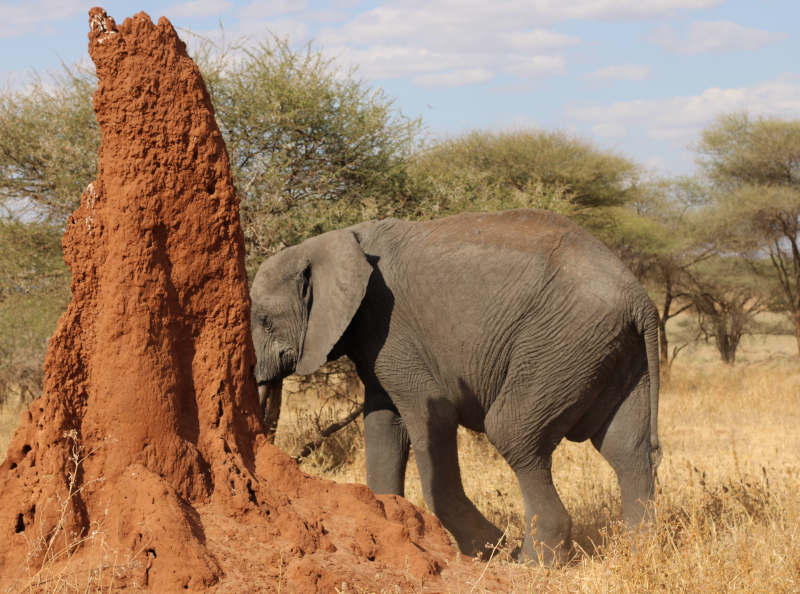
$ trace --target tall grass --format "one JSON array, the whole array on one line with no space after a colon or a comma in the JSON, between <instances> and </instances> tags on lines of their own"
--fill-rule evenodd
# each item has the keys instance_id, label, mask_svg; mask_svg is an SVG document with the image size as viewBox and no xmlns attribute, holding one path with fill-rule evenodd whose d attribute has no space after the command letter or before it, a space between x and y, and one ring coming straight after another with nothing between
<instances>
[{"instance_id":1,"label":"tall grass","mask_svg":"<svg viewBox=\"0 0 800 594\"><path fill-rule=\"evenodd\" d=\"M613 471L589 443L561 443L554 455L554 481L573 520L571 559L567 566L557 570L523 566L509 561L509 548L503 549L489 562L509 577L513 592L565 591L588 592L800 592L800 361L793 358L760 356L755 345L748 356L758 362L728 367L702 356L682 356L675 364L670 382L661 390L660 435L665 456L659 468L654 523L650 529L632 533L621 528L618 486ZM459 432L460 465L467 493L488 518L507 532L511 546L523 536L522 501L513 472L483 436L463 430ZM349 412L353 401L307 392L286 398L276 442L292 454L315 437L318 427ZM365 482L363 439L358 422L335 435L334 440L301 462L304 471L341 482ZM413 458L407 473L406 497L418 505L425 506ZM4 456L9 428L16 425L20 413L0 414L0 447ZM490 591L479 578L473 591Z\"/></svg>"},{"instance_id":2,"label":"tall grass","mask_svg":"<svg viewBox=\"0 0 800 594\"><path fill-rule=\"evenodd\" d=\"M675 362L671 380L661 391L660 434L665 456L659 468L655 505L656 521L651 529L633 533L622 529L618 486L613 471L589 443L562 442L554 454L554 481L573 520L571 562L563 569L527 568L508 562L507 550L491 561L509 573L515 591L643 592L647 591L710 592L800 592L800 361L784 357L731 367L686 357ZM512 544L523 537L523 502L513 473L483 435L459 430L459 460L467 494L491 521L506 531ZM344 482L365 482L363 443L360 432L352 431L347 437L358 445L346 455L303 460L304 471ZM309 412L318 406L315 397L307 395L288 398L278 435L278 444L287 444L291 436L307 427ZM425 505L413 459L407 473L406 497L419 506Z\"/></svg>"}]
</instances>

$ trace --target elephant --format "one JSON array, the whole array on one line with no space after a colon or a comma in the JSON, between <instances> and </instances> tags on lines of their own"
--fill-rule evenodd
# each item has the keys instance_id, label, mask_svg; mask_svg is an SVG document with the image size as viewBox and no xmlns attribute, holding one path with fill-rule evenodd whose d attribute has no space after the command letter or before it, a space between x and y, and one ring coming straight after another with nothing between
<instances>
[{"instance_id":1,"label":"elephant","mask_svg":"<svg viewBox=\"0 0 800 594\"><path fill-rule=\"evenodd\" d=\"M403 495L409 447L413 446L425 502L466 554L477 554L501 540L501 531L484 517L465 494L459 469L456 434L459 425L484 434L513 469L523 496L527 533L522 544L522 557L555 565L565 559L572 522L556 491L551 474L552 452L562 439L591 442L613 468L620 484L624 520L632 528L648 518L660 450L657 433L659 376L657 310L636 278L606 246L567 218L548 211L521 209L490 213L464 213L429 221L376 220L321 234L263 260L251 285L251 325L256 357L254 372L263 404L287 374L310 374L328 361L347 355L353 362L365 389L364 409L367 485L376 493Z\"/></svg>"}]
</instances>

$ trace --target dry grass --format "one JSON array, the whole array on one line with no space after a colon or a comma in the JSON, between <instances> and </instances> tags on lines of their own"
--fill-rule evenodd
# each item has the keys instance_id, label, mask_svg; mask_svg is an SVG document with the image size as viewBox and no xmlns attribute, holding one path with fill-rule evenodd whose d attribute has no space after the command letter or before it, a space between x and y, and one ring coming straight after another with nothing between
<instances>
[{"instance_id":1,"label":"dry grass","mask_svg":"<svg viewBox=\"0 0 800 594\"><path fill-rule=\"evenodd\" d=\"M4 403L0 405L0 464L5 459L8 447L14 432L19 423L23 407L19 404Z\"/></svg>"},{"instance_id":2,"label":"dry grass","mask_svg":"<svg viewBox=\"0 0 800 594\"><path fill-rule=\"evenodd\" d=\"M573 519L572 561L564 569L525 568L509 563L503 550L490 562L508 570L515 592L650 592L800 592L800 378L800 361L792 357L793 337L751 338L742 348L739 365L729 369L718 362L711 347L703 345L685 350L675 364L670 382L662 391L659 428L665 456L660 466L655 525L648 531L631 534L619 528L620 509L615 475L590 444L562 443L554 455L555 482ZM514 475L483 436L460 431L460 459L466 490L478 507L514 540L522 537L522 503ZM301 463L305 471L341 482L365 482L363 439L355 423L322 449ZM313 437L317 410L324 409L322 422L345 415L352 404L308 394L288 397L278 432L278 443L291 452ZM424 507L414 461L408 471L407 498ZM0 445L7 444L10 429L20 419L17 411L9 416L0 414ZM473 591L484 591L478 582Z\"/></svg>"},{"instance_id":3,"label":"dry grass","mask_svg":"<svg viewBox=\"0 0 800 594\"><path fill-rule=\"evenodd\" d=\"M30 536L26 535L28 551L25 561L25 570L15 581L0 584L2 592L26 592L81 593L110 592L120 589L119 584L124 583L132 590L138 590L137 582L125 579L132 568L140 568L142 564L139 559L146 545L142 545L141 549L128 554L124 559L120 558L119 551L109 545L103 520L94 520L86 533L79 534L67 529L67 519L75 499L90 485L104 479L97 478L79 485L78 478L85 460L94 452L85 452L79 442L75 430L62 434L71 443L67 474L66 492L55 491L56 523L52 530ZM75 555L80 550L83 554L76 563Z\"/></svg>"},{"instance_id":4,"label":"dry grass","mask_svg":"<svg viewBox=\"0 0 800 594\"><path fill-rule=\"evenodd\" d=\"M671 382L661 391L660 433L665 455L659 470L655 525L651 530L633 534L621 529L618 485L611 469L589 443L561 443L554 456L554 480L573 519L572 562L560 571L534 567L520 572L519 566L509 565L515 592L551 591L622 592L672 591L685 592L800 592L800 386L800 361L789 356L794 340L753 339L743 347L741 360L758 361L729 368L715 361L711 347L698 346L676 362ZM460 461L466 491L480 509L515 541L523 537L522 501L513 473L484 437L462 430L459 434ZM307 472L342 482L364 482L363 438L355 430L348 436L359 446L341 458L334 455L308 459L301 464ZM307 425L310 413L320 405L313 396L289 397L278 433L279 444L287 445L291 435ZM414 462L409 465L406 496L416 505L425 506ZM492 563L506 564L507 555L501 552ZM769 353L786 352L769 360Z\"/></svg>"}]
</instances>

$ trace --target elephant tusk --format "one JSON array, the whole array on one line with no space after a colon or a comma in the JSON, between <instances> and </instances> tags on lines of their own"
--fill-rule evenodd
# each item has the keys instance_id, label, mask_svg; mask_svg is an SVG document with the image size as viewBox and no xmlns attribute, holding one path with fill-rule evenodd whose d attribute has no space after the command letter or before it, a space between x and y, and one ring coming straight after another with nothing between
<instances>
[{"instance_id":1,"label":"elephant tusk","mask_svg":"<svg viewBox=\"0 0 800 594\"><path fill-rule=\"evenodd\" d=\"M268 395L268 386L265 384L258 384L258 400L262 410L263 414L266 410Z\"/></svg>"},{"instance_id":2,"label":"elephant tusk","mask_svg":"<svg viewBox=\"0 0 800 594\"><path fill-rule=\"evenodd\" d=\"M267 438L272 443L274 441L279 419L282 397L282 380L279 379L258 386L259 401L261 405L264 417Z\"/></svg>"}]
</instances>

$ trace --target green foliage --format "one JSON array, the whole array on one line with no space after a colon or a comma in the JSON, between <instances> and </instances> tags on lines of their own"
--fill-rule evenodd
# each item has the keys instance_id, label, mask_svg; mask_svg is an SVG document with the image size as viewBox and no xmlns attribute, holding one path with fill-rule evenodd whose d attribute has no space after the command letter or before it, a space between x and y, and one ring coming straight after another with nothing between
<instances>
[{"instance_id":1,"label":"green foliage","mask_svg":"<svg viewBox=\"0 0 800 594\"><path fill-rule=\"evenodd\" d=\"M701 165L717 184L726 188L752 184L800 187L800 120L784 120L776 118L763 118L751 119L747 114L737 113L720 117L702 133L698 149Z\"/></svg>"},{"instance_id":2,"label":"green foliage","mask_svg":"<svg viewBox=\"0 0 800 594\"><path fill-rule=\"evenodd\" d=\"M711 201L710 190L701 180L690 176L655 180L640 186L636 199L623 208L617 208L614 212L618 234L615 244L624 250L629 247L631 251L650 258L690 259L698 254L702 228L698 223L697 214Z\"/></svg>"},{"instance_id":3,"label":"green foliage","mask_svg":"<svg viewBox=\"0 0 800 594\"><path fill-rule=\"evenodd\" d=\"M687 271L684 283L687 296L693 302L701 332L709 339L713 339L723 361L728 364L734 364L737 349L742 336L746 333L756 330L756 315L765 310L769 295L767 289L743 259L732 255L716 255L695 265Z\"/></svg>"},{"instance_id":4,"label":"green foliage","mask_svg":"<svg viewBox=\"0 0 800 594\"><path fill-rule=\"evenodd\" d=\"M63 311L69 299L68 283L69 274L61 258L60 241L60 230L47 224L0 221L0 404L7 398L10 392L15 392L25 401L41 391L43 377L42 364L48 340L54 329L58 317Z\"/></svg>"},{"instance_id":5,"label":"green foliage","mask_svg":"<svg viewBox=\"0 0 800 594\"><path fill-rule=\"evenodd\" d=\"M466 210L495 210L523 207L545 208L591 222L591 215L602 207L619 206L632 199L636 192L637 168L633 163L610 152L598 150L585 142L561 132L527 130L503 133L475 132L436 144L415 155L409 166L409 199L403 207L410 218L429 218Z\"/></svg>"},{"instance_id":6,"label":"green foliage","mask_svg":"<svg viewBox=\"0 0 800 594\"><path fill-rule=\"evenodd\" d=\"M689 343L676 344L670 354L666 321L690 309L694 311L699 336L714 340L724 362L733 363L738 345L743 335L758 330L753 319L770 302L774 287L757 274L764 268L757 261L744 261L733 247L734 241L723 206L728 195L710 180L702 178L677 178L651 182L628 209L618 209L615 246L642 280L646 282L659 305L660 327L660 352L662 368L667 373L675 355Z\"/></svg>"},{"instance_id":7,"label":"green foliage","mask_svg":"<svg viewBox=\"0 0 800 594\"><path fill-rule=\"evenodd\" d=\"M50 335L69 298L69 275L61 257L60 240L65 220L78 204L82 190L96 175L96 162L100 136L92 105L91 94L96 81L90 73L67 67L48 82L39 78L25 91L6 91L0 95L0 205L6 212L0 220L0 402L13 393L25 401L41 392L43 378L42 363Z\"/></svg>"},{"instance_id":8,"label":"green foliage","mask_svg":"<svg viewBox=\"0 0 800 594\"><path fill-rule=\"evenodd\" d=\"M242 217L250 261L260 260L285 245L291 245L319 233L395 211L392 201L404 184L405 161L420 130L420 122L403 117L380 91L369 89L349 73L336 70L330 61L309 47L296 52L284 41L276 38L251 48L218 48L202 43L198 60L214 103L216 116L228 148L234 176L242 202Z\"/></svg>"},{"instance_id":9,"label":"green foliage","mask_svg":"<svg viewBox=\"0 0 800 594\"><path fill-rule=\"evenodd\" d=\"M756 263L768 258L771 268L771 277L777 281L782 309L793 318L799 351L800 339L800 120L782 120L774 118L752 119L742 113L722 117L703 133L699 149L702 156L701 163L721 191L719 203L717 228L730 250L736 251Z\"/></svg>"},{"instance_id":10,"label":"green foliage","mask_svg":"<svg viewBox=\"0 0 800 594\"><path fill-rule=\"evenodd\" d=\"M80 69L64 67L63 72L46 82L38 78L27 92L9 91L0 94L0 203L8 212L18 212L22 205L20 200L27 200L35 216L60 224L64 223L69 214L77 207L82 190L96 175L97 152L100 142L100 134L92 106L92 92L96 83L93 75Z\"/></svg>"},{"instance_id":11,"label":"green foliage","mask_svg":"<svg viewBox=\"0 0 800 594\"><path fill-rule=\"evenodd\" d=\"M62 282L66 274L66 268L61 258L61 230L45 223L27 223L0 219L0 304L15 294L32 294L46 290L54 284Z\"/></svg>"}]
</instances>

